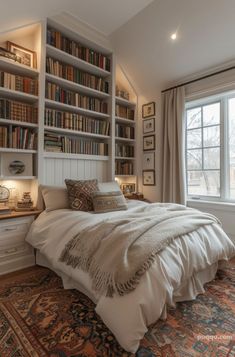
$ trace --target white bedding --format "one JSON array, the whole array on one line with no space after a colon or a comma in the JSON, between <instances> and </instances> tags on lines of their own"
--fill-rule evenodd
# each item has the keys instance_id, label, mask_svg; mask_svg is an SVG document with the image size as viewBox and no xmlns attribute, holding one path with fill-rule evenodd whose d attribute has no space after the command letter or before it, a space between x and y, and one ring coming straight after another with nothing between
<instances>
[{"instance_id":1,"label":"white bedding","mask_svg":"<svg viewBox=\"0 0 235 357\"><path fill-rule=\"evenodd\" d=\"M220 226L215 224L206 226L174 240L172 244L159 253L154 264L141 279L140 283L134 291L121 297L117 296L110 298L99 295L91 289L91 281L88 274L58 261L65 244L93 220L94 224L105 217L125 217L126 211L97 214L62 209L46 213L44 211L33 224L26 239L29 243L39 250L42 255L46 258L53 270L59 273L63 279L65 288L77 288L88 295L96 304L96 311L114 334L123 348L131 352L137 352L139 342L147 331L147 327L158 319L166 317L166 305L174 306L175 302L194 299L198 293L204 292L203 285L214 278L220 260L227 260L235 255L235 246L223 231ZM144 202L131 200L128 204L128 210L133 210L141 205L146 205Z\"/></svg>"}]
</instances>

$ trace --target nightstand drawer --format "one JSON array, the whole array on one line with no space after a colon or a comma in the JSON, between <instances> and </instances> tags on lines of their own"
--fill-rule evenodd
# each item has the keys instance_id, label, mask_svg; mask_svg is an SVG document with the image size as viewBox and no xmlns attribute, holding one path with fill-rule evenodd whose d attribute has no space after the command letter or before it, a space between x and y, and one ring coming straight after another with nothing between
<instances>
[{"instance_id":1,"label":"nightstand drawer","mask_svg":"<svg viewBox=\"0 0 235 357\"><path fill-rule=\"evenodd\" d=\"M27 217L27 219L23 219L11 220L2 221L0 225L0 240L1 242L2 238L10 234L10 235L14 235L16 232L17 234L20 233L26 235L32 222L32 217Z\"/></svg>"},{"instance_id":2,"label":"nightstand drawer","mask_svg":"<svg viewBox=\"0 0 235 357\"><path fill-rule=\"evenodd\" d=\"M25 255L31 253L32 253L32 247L28 244L25 242L24 242L20 244L14 244L16 245L10 247L3 246L5 247L0 247L0 258L1 262L6 261L11 257L18 255Z\"/></svg>"}]
</instances>

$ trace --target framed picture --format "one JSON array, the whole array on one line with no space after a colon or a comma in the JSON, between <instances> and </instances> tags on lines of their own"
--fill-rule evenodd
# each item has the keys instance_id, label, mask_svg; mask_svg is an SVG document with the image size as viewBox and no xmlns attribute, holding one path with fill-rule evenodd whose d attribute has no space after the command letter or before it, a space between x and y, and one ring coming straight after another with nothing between
<instances>
[{"instance_id":1,"label":"framed picture","mask_svg":"<svg viewBox=\"0 0 235 357\"><path fill-rule=\"evenodd\" d=\"M134 191L135 193L135 183L124 183L126 184L121 184L121 189L124 195L133 193Z\"/></svg>"},{"instance_id":2,"label":"framed picture","mask_svg":"<svg viewBox=\"0 0 235 357\"><path fill-rule=\"evenodd\" d=\"M143 137L143 151L146 151L155 150L155 135L151 135Z\"/></svg>"},{"instance_id":3,"label":"framed picture","mask_svg":"<svg viewBox=\"0 0 235 357\"><path fill-rule=\"evenodd\" d=\"M36 52L30 50L16 44L9 41L7 41L7 50L13 53L17 56L17 61L24 65L28 66L32 68L37 68L36 53Z\"/></svg>"},{"instance_id":4,"label":"framed picture","mask_svg":"<svg viewBox=\"0 0 235 357\"><path fill-rule=\"evenodd\" d=\"M151 103L144 104L142 107L142 116L143 118L147 118L150 117L155 116L155 102L149 102Z\"/></svg>"},{"instance_id":5,"label":"framed picture","mask_svg":"<svg viewBox=\"0 0 235 357\"><path fill-rule=\"evenodd\" d=\"M155 167L155 154L154 152L150 152L148 153L144 153L143 156L143 170L153 170Z\"/></svg>"},{"instance_id":6,"label":"framed picture","mask_svg":"<svg viewBox=\"0 0 235 357\"><path fill-rule=\"evenodd\" d=\"M147 134L155 131L155 118L150 118L148 119L144 119L143 122L143 134Z\"/></svg>"},{"instance_id":7,"label":"framed picture","mask_svg":"<svg viewBox=\"0 0 235 357\"><path fill-rule=\"evenodd\" d=\"M32 154L10 153L1 153L0 170L0 175L5 176L13 176L17 177L24 176L32 176L33 174L33 158Z\"/></svg>"},{"instance_id":8,"label":"framed picture","mask_svg":"<svg viewBox=\"0 0 235 357\"><path fill-rule=\"evenodd\" d=\"M143 170L143 185L148 186L154 186L155 184L155 170Z\"/></svg>"}]
</instances>

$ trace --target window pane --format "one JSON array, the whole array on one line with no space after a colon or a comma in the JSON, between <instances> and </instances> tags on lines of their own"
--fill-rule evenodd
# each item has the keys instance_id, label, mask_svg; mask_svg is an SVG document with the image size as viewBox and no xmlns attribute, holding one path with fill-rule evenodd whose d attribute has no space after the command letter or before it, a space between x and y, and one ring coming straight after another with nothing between
<instances>
[{"instance_id":1,"label":"window pane","mask_svg":"<svg viewBox=\"0 0 235 357\"><path fill-rule=\"evenodd\" d=\"M235 199L235 98L233 98L229 100L229 156L230 176L230 197L231 199Z\"/></svg>"},{"instance_id":2,"label":"window pane","mask_svg":"<svg viewBox=\"0 0 235 357\"><path fill-rule=\"evenodd\" d=\"M202 169L202 150L197 150L197 149L195 150L188 150L187 153L187 169L189 170L193 170Z\"/></svg>"},{"instance_id":3,"label":"window pane","mask_svg":"<svg viewBox=\"0 0 235 357\"><path fill-rule=\"evenodd\" d=\"M188 110L187 111L187 129L196 128L201 127L201 107L200 107Z\"/></svg>"},{"instance_id":4,"label":"window pane","mask_svg":"<svg viewBox=\"0 0 235 357\"><path fill-rule=\"evenodd\" d=\"M213 127L208 127L203 129L203 146L207 147L214 146L219 146L220 144L220 126L211 126Z\"/></svg>"},{"instance_id":5,"label":"window pane","mask_svg":"<svg viewBox=\"0 0 235 357\"><path fill-rule=\"evenodd\" d=\"M207 105L203 107L203 126L218 124L220 123L220 103L215 103L213 104Z\"/></svg>"},{"instance_id":6,"label":"window pane","mask_svg":"<svg viewBox=\"0 0 235 357\"><path fill-rule=\"evenodd\" d=\"M215 196L219 197L220 195L220 171L189 171L188 174L188 194L190 195L201 196L201 195L206 196Z\"/></svg>"},{"instance_id":7,"label":"window pane","mask_svg":"<svg viewBox=\"0 0 235 357\"><path fill-rule=\"evenodd\" d=\"M202 146L201 133L201 129L196 129L192 130L189 130L187 133L187 148L200 148Z\"/></svg>"},{"instance_id":8,"label":"window pane","mask_svg":"<svg viewBox=\"0 0 235 357\"><path fill-rule=\"evenodd\" d=\"M220 148L211 148L209 149L205 149L203 150L204 156L204 169L220 169Z\"/></svg>"}]
</instances>

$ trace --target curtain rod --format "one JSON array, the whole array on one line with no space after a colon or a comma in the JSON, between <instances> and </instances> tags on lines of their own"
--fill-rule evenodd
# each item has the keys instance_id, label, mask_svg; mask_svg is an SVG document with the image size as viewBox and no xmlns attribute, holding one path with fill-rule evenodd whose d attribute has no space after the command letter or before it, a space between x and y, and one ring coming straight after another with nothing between
<instances>
[{"instance_id":1,"label":"curtain rod","mask_svg":"<svg viewBox=\"0 0 235 357\"><path fill-rule=\"evenodd\" d=\"M194 83L201 80L206 79L219 74L235 69L235 66L233 66L210 74L194 79L172 87L162 90L161 93L167 92L168 91L174 89L190 84Z\"/></svg>"}]
</instances>

